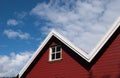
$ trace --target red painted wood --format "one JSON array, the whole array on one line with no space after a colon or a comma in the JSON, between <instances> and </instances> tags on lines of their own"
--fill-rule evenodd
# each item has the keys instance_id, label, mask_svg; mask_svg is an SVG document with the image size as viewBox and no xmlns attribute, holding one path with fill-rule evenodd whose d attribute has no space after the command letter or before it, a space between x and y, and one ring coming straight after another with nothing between
<instances>
[{"instance_id":1,"label":"red painted wood","mask_svg":"<svg viewBox=\"0 0 120 78\"><path fill-rule=\"evenodd\" d=\"M46 50L46 51L38 62L29 73L28 72L27 78L120 78L120 34L112 43L100 58L89 71L87 70L83 67L76 61L63 50L62 53L62 55L63 59L59 61L54 62L50 62L48 61L49 59L49 49Z\"/></svg>"},{"instance_id":2,"label":"red painted wood","mask_svg":"<svg viewBox=\"0 0 120 78\"><path fill-rule=\"evenodd\" d=\"M97 62L92 68L91 70L93 75L94 75L94 78L120 78L120 35L119 35L108 48L104 54L103 54Z\"/></svg>"},{"instance_id":3,"label":"red painted wood","mask_svg":"<svg viewBox=\"0 0 120 78\"><path fill-rule=\"evenodd\" d=\"M42 57L32 70L27 76L27 78L34 78L32 77L37 78L81 78L79 77L83 78L87 78L88 77L88 73L87 70L86 70L72 58L65 52L64 51L63 49L62 54L63 59L59 61L51 62L48 61L49 57L48 59L49 55L49 48L44 54Z\"/></svg>"}]
</instances>

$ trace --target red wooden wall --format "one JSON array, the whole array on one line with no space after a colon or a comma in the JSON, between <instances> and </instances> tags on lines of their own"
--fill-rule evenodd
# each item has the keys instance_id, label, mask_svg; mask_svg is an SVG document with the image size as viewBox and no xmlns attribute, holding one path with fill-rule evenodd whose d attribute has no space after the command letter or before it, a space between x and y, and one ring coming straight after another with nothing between
<instances>
[{"instance_id":1,"label":"red wooden wall","mask_svg":"<svg viewBox=\"0 0 120 78\"><path fill-rule=\"evenodd\" d=\"M92 74L94 77L95 78L120 78L120 34L112 43L108 48L106 51L100 58L96 63L91 69Z\"/></svg>"},{"instance_id":2,"label":"red wooden wall","mask_svg":"<svg viewBox=\"0 0 120 78\"><path fill-rule=\"evenodd\" d=\"M27 78L120 78L120 34L112 43L104 53L92 67L90 70L87 70L76 61L63 50L62 53L62 55L63 59L59 61L54 62L50 62L48 61L49 59L49 49L46 50L46 51L35 66L33 68L27 75Z\"/></svg>"},{"instance_id":3,"label":"red wooden wall","mask_svg":"<svg viewBox=\"0 0 120 78\"><path fill-rule=\"evenodd\" d=\"M72 58L65 52L64 51L63 49L62 54L63 59L59 61L51 62L48 61L49 57L49 48L44 54L37 64L36 64L32 70L27 76L29 78L34 78L32 77L37 78L81 78L79 77L84 78L88 78L88 74L87 70L86 70Z\"/></svg>"}]
</instances>

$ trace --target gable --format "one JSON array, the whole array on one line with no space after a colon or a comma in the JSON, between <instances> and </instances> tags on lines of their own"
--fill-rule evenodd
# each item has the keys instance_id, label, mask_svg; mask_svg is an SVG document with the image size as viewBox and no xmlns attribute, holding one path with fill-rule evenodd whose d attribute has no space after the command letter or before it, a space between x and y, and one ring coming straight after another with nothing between
<instances>
[{"instance_id":1,"label":"gable","mask_svg":"<svg viewBox=\"0 0 120 78\"><path fill-rule=\"evenodd\" d=\"M75 74L76 72L76 76L73 77L76 77L77 78L78 74L81 75L83 75L84 72L84 76L82 77L88 77L86 70L87 69L83 69L85 68L81 66L82 65L75 61L73 57L72 59L73 55L71 58L72 53L74 55L70 49L61 43L57 40L56 39L50 42L52 43L49 45L47 46L52 46L50 45L54 46L52 44L57 45L61 45L62 47L62 58L63 56L62 60L56 61L52 61L52 62L47 59L49 59L48 55L49 57L49 47L47 48L46 49L43 54L40 58L37 58L38 61L33 65L35 66L32 66L31 70L25 73L24 73L22 77L27 78L25 77L29 78L31 77L40 78L38 77L45 78L49 78L47 77L52 78L57 78L55 77L59 78L60 76L60 78L64 77L69 78L74 76L72 75L70 71L72 71L74 72L71 72ZM79 71L73 71L73 68L74 70L78 70ZM29 67L28 69L30 69ZM67 73L64 73L65 72Z\"/></svg>"},{"instance_id":2,"label":"gable","mask_svg":"<svg viewBox=\"0 0 120 78\"><path fill-rule=\"evenodd\" d=\"M118 33L114 34L114 37L110 37L112 38L106 43L108 44L105 44L110 46L104 47L104 51L102 55L101 54L99 59L97 59L97 60L95 64L94 63L94 67L93 64L91 69L90 65L92 64L92 62L88 63L88 62L85 64L81 64L86 62L85 61L82 57L82 59L78 57L76 53L75 55L70 48L65 45L60 41L53 36L50 40L50 43L45 45L49 46L45 48L44 51L43 56L42 54L40 58L37 58L38 61L33 65L35 66L32 66L31 70L27 71L29 72L24 73L22 77L28 77L28 78L32 77L36 77L36 78L40 76L43 78L49 77L52 78L56 77L60 78L58 77L69 78L67 77L72 78L76 77L74 78L77 78L79 74L80 76L80 77L84 78L88 78L91 72L91 75L94 75L94 77L99 77L97 76L104 78L102 77L113 76L116 78L118 75L119 77L119 68L116 66L119 66L119 60L120 62L119 58L120 52L119 54L120 42L120 34L119 30L115 31ZM54 62L49 62L48 59L49 53L48 55L49 51L49 48L52 44L52 46L55 45L61 45L63 50L63 60ZM111 55L116 56L116 57L111 58ZM71 72L75 74L74 75L70 74ZM84 67L90 67L90 68L85 69L87 68ZM94 58L95 60L96 58L96 57ZM77 58L72 58L75 57ZM80 60L75 60L78 59ZM87 66L82 66L85 65ZM75 71L72 70L74 69ZM117 73L112 73L115 72ZM97 57L98 58L98 54ZM112 67L111 65L112 63ZM30 69L29 67L28 69ZM82 75L81 73L82 71ZM75 76L73 77L71 76ZM119 51L116 51L117 50ZM111 69L112 68L114 69ZM102 70L99 70L100 69ZM65 73L66 72L68 73ZM99 74L100 73L102 74Z\"/></svg>"},{"instance_id":3,"label":"gable","mask_svg":"<svg viewBox=\"0 0 120 78\"><path fill-rule=\"evenodd\" d=\"M93 50L90 54L88 54L82 50L73 45L73 44L66 39L58 33L56 31L52 31L47 37L41 45L37 50L33 56L22 70L19 74L18 76L20 77L23 76L29 72L39 60L43 55L45 51L45 50L49 48L51 43L54 42L58 44L62 45L62 47L68 55L72 57L75 60L87 70L89 71L91 68L99 59L104 53L108 47L109 47L119 34L120 32L120 28L119 24L120 26L119 22L120 24L119 20L120 22L119 18L112 27L100 42Z\"/></svg>"},{"instance_id":4,"label":"gable","mask_svg":"<svg viewBox=\"0 0 120 78\"><path fill-rule=\"evenodd\" d=\"M70 58L71 58L74 59L74 62L77 61L76 63L79 63L79 67L81 64L84 68L88 69L86 65L88 65L88 62L84 59L81 57L70 48L58 39L54 36L52 36L49 40L45 46L45 47L42 48L42 49L37 56L36 58L35 56L35 58L32 62L27 69L26 71L25 69L25 71L21 77L26 77L28 73L31 73L29 72L33 70L32 69L37 65L35 64L39 63L39 61L43 62L47 62L48 64L49 60L48 62L49 56L49 47L55 45L61 45L62 46L63 54L68 57L70 57L68 58L66 58L70 61L69 59ZM44 61L39 60L42 58L42 57L46 59L43 59ZM63 55L63 61L65 57ZM38 64L37 66L39 67ZM45 53L45 57L44 55Z\"/></svg>"}]
</instances>

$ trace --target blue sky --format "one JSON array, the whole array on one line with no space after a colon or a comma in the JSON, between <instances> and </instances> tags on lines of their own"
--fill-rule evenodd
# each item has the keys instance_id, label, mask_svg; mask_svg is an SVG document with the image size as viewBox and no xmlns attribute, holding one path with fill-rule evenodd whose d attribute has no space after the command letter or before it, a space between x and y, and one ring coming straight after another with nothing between
<instances>
[{"instance_id":1,"label":"blue sky","mask_svg":"<svg viewBox=\"0 0 120 78\"><path fill-rule=\"evenodd\" d=\"M120 1L118 0L48 0L1 0L0 3L0 59L4 61L0 61L0 77L3 76L13 76L17 75L17 74L25 64L44 39L51 30L54 29L78 47L90 53L90 52L100 40L112 25L116 19L120 16L120 7L119 5ZM8 70L9 67L9 72Z\"/></svg>"},{"instance_id":2,"label":"blue sky","mask_svg":"<svg viewBox=\"0 0 120 78\"><path fill-rule=\"evenodd\" d=\"M0 16L0 55L8 55L12 52L20 52L26 50L35 50L37 47L39 43L40 45L40 39L36 39L38 38L42 38L40 31L38 27L34 25L34 23L37 19L34 17L30 15L29 14L29 13L34 6L35 8L35 5L39 2L43 2L39 0L22 0L24 1L16 0L11 0L13 1L6 0L2 0L0 3L0 11L1 9ZM8 37L8 36L9 35L4 33L5 29L6 31L11 30L12 33L12 30L15 34L15 32L19 32L20 33L21 31L21 35L25 35L26 32L29 35L28 38L26 38L20 39L22 38L17 36L17 35L12 37Z\"/></svg>"}]
</instances>

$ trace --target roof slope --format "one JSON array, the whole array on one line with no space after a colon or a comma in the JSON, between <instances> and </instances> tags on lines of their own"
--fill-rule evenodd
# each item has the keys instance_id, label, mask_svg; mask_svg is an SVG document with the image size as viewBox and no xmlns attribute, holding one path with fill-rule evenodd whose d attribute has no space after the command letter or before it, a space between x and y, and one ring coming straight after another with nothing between
<instances>
[{"instance_id":1,"label":"roof slope","mask_svg":"<svg viewBox=\"0 0 120 78\"><path fill-rule=\"evenodd\" d=\"M19 77L20 78L30 65L37 56L45 46L52 37L53 36L57 38L58 39L67 46L71 49L81 57L87 61L89 63L91 63L93 59L99 52L104 46L106 43L107 45L107 41L112 37L114 33L116 33L117 30L120 29L120 25L119 27L120 23L120 18L118 18L118 19L109 30L103 38L98 44L93 50L91 50L93 51L88 54L79 48L77 47L61 35L54 30L51 31L43 42L36 51L33 55L32 57L27 63L24 67L20 72L18 75Z\"/></svg>"}]
</instances>

